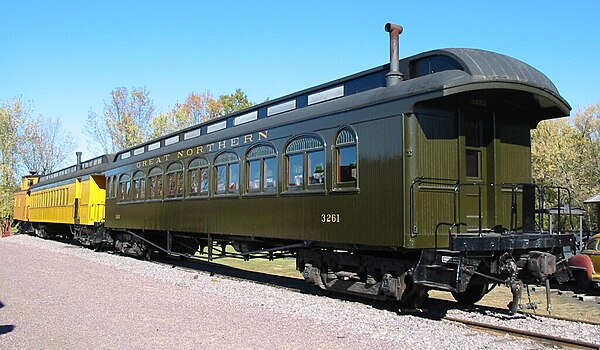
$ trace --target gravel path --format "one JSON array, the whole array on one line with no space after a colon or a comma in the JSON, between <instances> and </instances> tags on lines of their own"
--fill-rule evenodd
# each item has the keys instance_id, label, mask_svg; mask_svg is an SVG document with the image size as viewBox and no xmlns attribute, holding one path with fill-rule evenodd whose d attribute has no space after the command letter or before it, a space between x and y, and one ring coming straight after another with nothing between
<instances>
[{"instance_id":1,"label":"gravel path","mask_svg":"<svg viewBox=\"0 0 600 350\"><path fill-rule=\"evenodd\" d=\"M261 349L360 349L369 348L394 349L543 349L544 345L513 337L479 332L451 322L428 319L381 310L365 304L300 293L255 283L211 276L207 273L190 271L105 253L99 253L58 242L19 235L0 240L0 307L0 349L170 349L174 348ZM569 327L562 324L547 325L546 321L532 320L541 328ZM600 330L596 330L596 339L600 339ZM582 332L581 328L567 331Z\"/></svg>"}]
</instances>

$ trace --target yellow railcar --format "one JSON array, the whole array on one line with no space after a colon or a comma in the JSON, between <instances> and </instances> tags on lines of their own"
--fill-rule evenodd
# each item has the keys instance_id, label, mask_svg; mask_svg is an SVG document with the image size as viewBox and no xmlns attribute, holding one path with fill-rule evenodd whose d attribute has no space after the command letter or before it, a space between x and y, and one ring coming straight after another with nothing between
<instances>
[{"instance_id":1,"label":"yellow railcar","mask_svg":"<svg viewBox=\"0 0 600 350\"><path fill-rule=\"evenodd\" d=\"M48 235L79 236L89 231L94 227L104 222L104 213L106 193L106 179L103 173L108 159L105 155L86 162L81 163L79 157L77 165L52 173L32 178L25 176L21 190L15 194L14 217L22 232L34 233L44 237Z\"/></svg>"},{"instance_id":2,"label":"yellow railcar","mask_svg":"<svg viewBox=\"0 0 600 350\"><path fill-rule=\"evenodd\" d=\"M76 180L72 180L67 183L58 184L52 187L47 187L37 190L31 191L30 221L37 223L63 224L67 224L71 225L75 224L74 215L74 210L77 197L76 190Z\"/></svg>"},{"instance_id":3,"label":"yellow railcar","mask_svg":"<svg viewBox=\"0 0 600 350\"><path fill-rule=\"evenodd\" d=\"M74 225L93 226L95 223L104 222L104 214L106 181L104 175L93 175L80 178L76 178L31 192L31 200L29 220L32 222L41 223Z\"/></svg>"}]
</instances>

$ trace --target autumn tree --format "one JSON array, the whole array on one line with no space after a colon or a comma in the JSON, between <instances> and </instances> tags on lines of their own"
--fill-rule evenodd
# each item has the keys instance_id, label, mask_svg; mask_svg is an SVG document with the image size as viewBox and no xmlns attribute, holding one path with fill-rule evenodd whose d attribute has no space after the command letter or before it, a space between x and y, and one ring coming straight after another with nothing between
<instances>
[{"instance_id":1,"label":"autumn tree","mask_svg":"<svg viewBox=\"0 0 600 350\"><path fill-rule=\"evenodd\" d=\"M244 92L240 89L236 89L234 93L225 95L221 95L218 99L214 99L211 93L207 91L201 95L193 92L188 95L185 102L181 104L176 104L172 110L156 117L152 120L152 138L156 138L209 120L215 118L226 115L245 108L251 107L253 103L249 101Z\"/></svg>"},{"instance_id":2,"label":"autumn tree","mask_svg":"<svg viewBox=\"0 0 600 350\"><path fill-rule=\"evenodd\" d=\"M150 127L154 114L153 102L149 97L149 92L144 88L132 88L131 93L124 87L120 87L113 90L109 102L104 101L104 110L101 116L91 110L88 113L88 122L89 128L85 130L91 138L99 143L96 148L99 148L106 153L114 153L124 149L146 141L150 135Z\"/></svg>"},{"instance_id":3,"label":"autumn tree","mask_svg":"<svg viewBox=\"0 0 600 350\"><path fill-rule=\"evenodd\" d=\"M35 171L39 174L47 174L57 170L74 156L75 145L71 138L66 134L59 119L40 117L28 119L25 123L23 129L24 136L19 143L18 151L21 173L26 173L30 171Z\"/></svg>"},{"instance_id":4,"label":"autumn tree","mask_svg":"<svg viewBox=\"0 0 600 350\"><path fill-rule=\"evenodd\" d=\"M0 107L0 141L0 173L0 214L1 218L10 216L12 212L13 194L16 189L18 162L18 144L20 131L24 120L29 115L29 110L23 104L20 98L15 98L8 101L3 101Z\"/></svg>"},{"instance_id":5,"label":"autumn tree","mask_svg":"<svg viewBox=\"0 0 600 350\"><path fill-rule=\"evenodd\" d=\"M537 129L532 131L532 167L534 180L541 185L557 185L569 189L573 196L571 205L582 207L584 200L600 192L600 103L596 103L583 110L578 111L574 117L543 121L538 125ZM549 198L550 202L555 199ZM549 203L553 205L557 203Z\"/></svg>"},{"instance_id":6,"label":"autumn tree","mask_svg":"<svg viewBox=\"0 0 600 350\"><path fill-rule=\"evenodd\" d=\"M182 104L177 103L172 110L164 114L161 114L152 120L152 138L154 138L207 121L211 118L211 109L214 105L214 99L208 91L202 94L191 93L187 96L186 101Z\"/></svg>"}]
</instances>

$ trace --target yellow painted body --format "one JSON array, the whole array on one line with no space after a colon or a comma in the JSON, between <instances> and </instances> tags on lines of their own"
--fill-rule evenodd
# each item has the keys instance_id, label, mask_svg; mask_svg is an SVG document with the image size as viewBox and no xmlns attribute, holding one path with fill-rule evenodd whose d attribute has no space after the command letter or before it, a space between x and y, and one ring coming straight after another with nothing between
<instances>
[{"instance_id":1,"label":"yellow painted body","mask_svg":"<svg viewBox=\"0 0 600 350\"><path fill-rule=\"evenodd\" d=\"M74 179L56 186L35 191L31 191L30 198L29 221L34 222L45 223L77 225L94 225L95 223L104 221L105 195L105 176L91 176L85 179Z\"/></svg>"},{"instance_id":2,"label":"yellow painted body","mask_svg":"<svg viewBox=\"0 0 600 350\"><path fill-rule=\"evenodd\" d=\"M80 181L80 197L79 206L80 224L85 225L92 225L98 222L104 222L106 190L106 178L103 176L91 176L88 180Z\"/></svg>"},{"instance_id":3,"label":"yellow painted body","mask_svg":"<svg viewBox=\"0 0 600 350\"><path fill-rule=\"evenodd\" d=\"M20 221L29 221L29 217L30 197L28 191L32 185L39 183L39 176L34 175L32 176L27 176L23 177L20 189L20 191L16 192L14 197L13 220Z\"/></svg>"},{"instance_id":4,"label":"yellow painted body","mask_svg":"<svg viewBox=\"0 0 600 350\"><path fill-rule=\"evenodd\" d=\"M14 201L13 220L20 221L29 221L29 211L28 213L29 205L29 197L26 191L20 191L15 193L14 197Z\"/></svg>"}]
</instances>

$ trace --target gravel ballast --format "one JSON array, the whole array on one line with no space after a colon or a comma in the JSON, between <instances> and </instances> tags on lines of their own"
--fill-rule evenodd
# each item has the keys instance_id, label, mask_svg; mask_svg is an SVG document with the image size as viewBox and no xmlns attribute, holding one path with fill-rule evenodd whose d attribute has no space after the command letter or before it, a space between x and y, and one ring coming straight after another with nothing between
<instances>
[{"instance_id":1,"label":"gravel ballast","mask_svg":"<svg viewBox=\"0 0 600 350\"><path fill-rule=\"evenodd\" d=\"M301 293L251 282L213 276L201 271L190 271L112 254L96 252L68 244L21 235L0 239L0 318L0 349L160 349L208 347L222 349L341 349L368 348L395 349L405 348L436 349L543 349L545 345L520 338L477 331L455 323L409 315L400 315L388 310L381 310L366 304ZM555 320L520 319L519 328L553 329L552 333L573 332L584 335L587 341L600 343L600 327Z\"/></svg>"}]
</instances>

